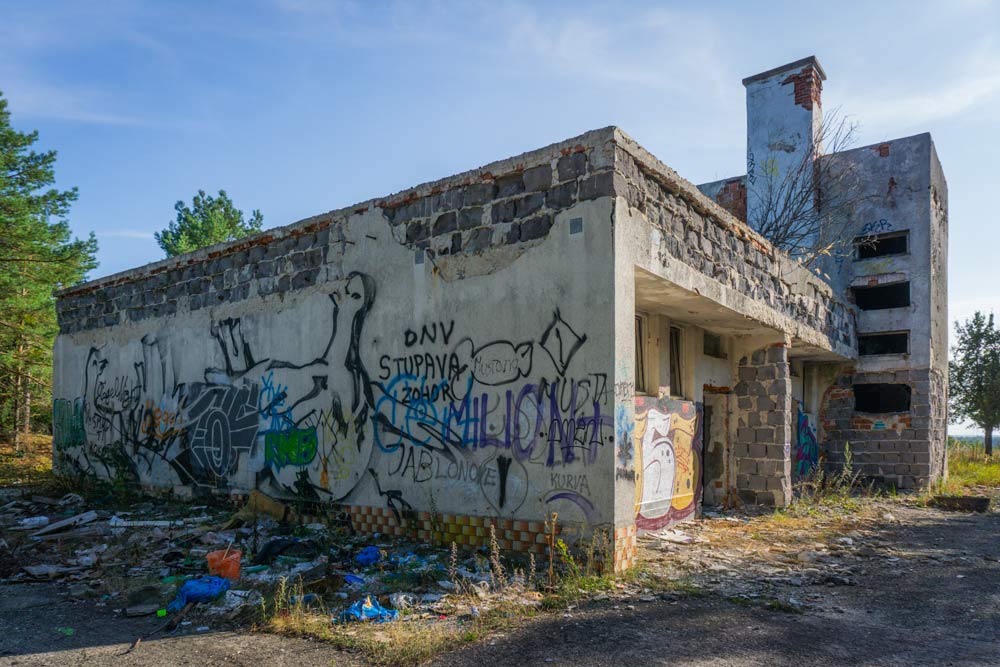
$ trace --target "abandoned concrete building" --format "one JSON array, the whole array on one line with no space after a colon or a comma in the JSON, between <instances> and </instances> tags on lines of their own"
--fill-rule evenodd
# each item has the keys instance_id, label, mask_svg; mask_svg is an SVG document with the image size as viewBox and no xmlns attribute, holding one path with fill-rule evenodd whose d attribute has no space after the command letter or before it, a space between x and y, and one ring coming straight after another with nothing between
<instances>
[{"instance_id":1,"label":"abandoned concrete building","mask_svg":"<svg viewBox=\"0 0 1000 667\"><path fill-rule=\"evenodd\" d=\"M695 515L705 503L789 503L795 483L823 462L836 466L849 442L858 471L905 487L926 483L944 472L946 309L946 190L930 137L923 135L850 151L875 194L849 222L865 242L826 279L783 253L747 224L758 168L779 169L817 122L823 71L812 58L748 79L748 176L695 188L614 126L456 175L258 234L65 289L56 296L61 333L54 346L54 455L60 473L117 479L183 494L260 492L305 501L363 531L482 545L492 524L504 550L543 551L546 519L555 511L564 538L600 530L613 537L615 567L630 566L638 532L659 529ZM770 157L775 131L792 150Z\"/></svg>"}]
</instances>

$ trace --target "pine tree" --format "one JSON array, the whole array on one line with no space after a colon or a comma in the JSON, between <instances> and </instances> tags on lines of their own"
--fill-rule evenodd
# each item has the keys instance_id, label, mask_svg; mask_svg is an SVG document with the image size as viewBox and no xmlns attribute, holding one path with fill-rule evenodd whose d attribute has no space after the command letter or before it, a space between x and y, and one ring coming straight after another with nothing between
<instances>
[{"instance_id":1,"label":"pine tree","mask_svg":"<svg viewBox=\"0 0 1000 667\"><path fill-rule=\"evenodd\" d=\"M967 419L984 429L985 454L992 455L993 430L1000 426L1000 330L994 324L994 317L992 313L987 316L978 311L964 325L956 323L957 342L953 350L953 359L949 365L949 387L952 421Z\"/></svg>"},{"instance_id":2,"label":"pine tree","mask_svg":"<svg viewBox=\"0 0 1000 667\"><path fill-rule=\"evenodd\" d=\"M95 266L96 240L92 234L85 240L73 238L66 217L77 196L77 189L59 190L53 187L56 151L37 152L32 148L38 139L38 132L23 133L13 129L7 102L0 93L0 438L12 436L17 447L30 430L33 416L50 415L52 345L58 330L55 313L53 290L79 282Z\"/></svg>"},{"instance_id":3,"label":"pine tree","mask_svg":"<svg viewBox=\"0 0 1000 667\"><path fill-rule=\"evenodd\" d=\"M224 190L219 191L218 197L207 196L204 190L199 190L189 208L182 200L175 204L176 218L167 228L154 234L155 239L169 258L174 256L218 243L234 240L261 231L263 218L259 210L254 210L249 220L245 221L243 211L237 209Z\"/></svg>"}]
</instances>

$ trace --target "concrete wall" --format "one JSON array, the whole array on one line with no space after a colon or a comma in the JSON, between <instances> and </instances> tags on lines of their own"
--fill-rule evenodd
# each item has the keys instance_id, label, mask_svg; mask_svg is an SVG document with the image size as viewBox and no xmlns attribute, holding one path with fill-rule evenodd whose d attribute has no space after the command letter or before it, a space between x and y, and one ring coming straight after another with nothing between
<instances>
[{"instance_id":1,"label":"concrete wall","mask_svg":"<svg viewBox=\"0 0 1000 667\"><path fill-rule=\"evenodd\" d=\"M602 186L610 169L606 130L405 192L323 215L234 244L218 246L68 290L58 297L62 333L56 342L54 380L56 461L60 472L94 475L189 493L201 490L243 493L255 488L277 496L347 506L361 523L377 509L378 523L398 529L405 519L423 535L436 520L462 544L484 536L484 524L455 519L461 515L503 520L502 544L509 549L540 545L541 521L556 511L566 528L611 525L614 517L614 423L612 199Z\"/></svg>"},{"instance_id":2,"label":"concrete wall","mask_svg":"<svg viewBox=\"0 0 1000 667\"><path fill-rule=\"evenodd\" d=\"M825 74L814 57L809 57L742 80L746 90L747 136L746 219L755 229L760 218L773 202L783 200L788 192L799 192L802 188L811 189L813 174L808 167L821 134L822 121L821 90Z\"/></svg>"},{"instance_id":3,"label":"concrete wall","mask_svg":"<svg viewBox=\"0 0 1000 667\"><path fill-rule=\"evenodd\" d=\"M853 317L825 282L798 266L747 227L624 136L616 147L615 268L616 378L628 378L635 364L635 313L646 314L651 334L646 337L647 388L640 396L627 381L616 384L616 432L620 434L616 492L619 498L636 497L635 519L640 527L661 527L664 514L646 517L643 506L665 509L664 500L648 490L657 486L664 456L642 455L650 447L640 435L652 414L661 425L655 432L666 438L674 421L686 423L679 409L663 409L656 401L692 402L691 414L704 415L704 401L710 400L713 414L709 437L698 434L696 453L712 452L711 473L708 478L709 502L723 502L734 491L750 503L787 504L791 494L790 465L792 424L789 348L835 361L851 361L854 340ZM681 392L666 364L668 331L674 325L682 330ZM722 337L726 359L705 356L703 343L706 330ZM626 502L618 502L615 521L630 521ZM695 459L694 480L702 487L704 460ZM676 511L687 505L678 493Z\"/></svg>"},{"instance_id":4,"label":"concrete wall","mask_svg":"<svg viewBox=\"0 0 1000 667\"><path fill-rule=\"evenodd\" d=\"M638 524L652 530L695 514L702 485L702 400L746 411L727 395L753 364L781 396L779 402L754 394L754 416L739 421L720 414L724 493L738 483L740 429L771 429L771 437L753 442L782 449L781 466L766 461L768 479L786 474L791 423L788 349L841 362L853 355L854 319L827 284L800 267L613 127L443 180L66 290L56 304L62 332L56 342L54 425L56 462L60 472L93 475L186 493L260 491L349 512L356 529L482 544L490 522L499 522L501 548L542 550L544 520L556 511L567 538L597 528L613 530L616 568L630 565ZM650 396L635 396L635 313L650 313ZM671 325L682 329L682 373L672 378L665 347ZM787 485L756 490L744 480L757 499L787 502ZM722 336L725 359L704 355L704 332ZM756 350L765 349L766 369L758 363Z\"/></svg>"},{"instance_id":5,"label":"concrete wall","mask_svg":"<svg viewBox=\"0 0 1000 667\"><path fill-rule=\"evenodd\" d=\"M929 133L845 151L830 157L838 169L850 169L855 174L843 181L861 185L859 193L850 196L849 229L853 237L871 237L885 233L908 232L908 253L860 260L849 257L837 257L826 266L836 286L848 293L850 288L909 281L911 306L858 312L858 334L909 331L909 353L861 356L853 372L830 388L821 417L821 438L832 462L843 461L844 448L849 442L856 465L863 474L905 487L920 486L944 473L947 417L947 186ZM906 384L913 390L910 411L890 414L855 413L853 387L856 383Z\"/></svg>"}]
</instances>

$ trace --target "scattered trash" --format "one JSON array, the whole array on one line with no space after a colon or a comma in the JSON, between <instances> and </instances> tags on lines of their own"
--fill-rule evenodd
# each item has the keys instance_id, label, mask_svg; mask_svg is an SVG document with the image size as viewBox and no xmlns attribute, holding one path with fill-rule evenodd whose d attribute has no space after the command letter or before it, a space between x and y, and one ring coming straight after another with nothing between
<instances>
[{"instance_id":1,"label":"scattered trash","mask_svg":"<svg viewBox=\"0 0 1000 667\"><path fill-rule=\"evenodd\" d=\"M64 627L56 627L55 631L67 637L74 636L76 632L74 628L70 627Z\"/></svg>"},{"instance_id":2,"label":"scattered trash","mask_svg":"<svg viewBox=\"0 0 1000 667\"><path fill-rule=\"evenodd\" d=\"M201 633L207 632L211 629L210 628L209 626L198 626L195 630L196 632Z\"/></svg>"},{"instance_id":3,"label":"scattered trash","mask_svg":"<svg viewBox=\"0 0 1000 667\"><path fill-rule=\"evenodd\" d=\"M227 546L226 550L215 551L206 554L206 558L209 574L226 578L234 581L238 581L240 577L240 569L242 554L240 550L230 550Z\"/></svg>"},{"instance_id":4,"label":"scattered trash","mask_svg":"<svg viewBox=\"0 0 1000 667\"><path fill-rule=\"evenodd\" d=\"M307 539L291 537L282 537L270 540L259 552L253 561L253 565L270 564L280 557L285 556L306 560L311 560L317 557L322 551L318 543L311 539Z\"/></svg>"},{"instance_id":5,"label":"scattered trash","mask_svg":"<svg viewBox=\"0 0 1000 667\"><path fill-rule=\"evenodd\" d=\"M362 567L367 567L379 562L382 557L381 551L377 548L373 546L367 546L358 553L355 557L355 562Z\"/></svg>"},{"instance_id":6,"label":"scattered trash","mask_svg":"<svg viewBox=\"0 0 1000 667\"><path fill-rule=\"evenodd\" d=\"M140 521L126 520L116 515L109 520L108 524L113 528L140 527L169 527L172 525L183 525L181 521L172 522L163 520L142 520Z\"/></svg>"},{"instance_id":7,"label":"scattered trash","mask_svg":"<svg viewBox=\"0 0 1000 667\"><path fill-rule=\"evenodd\" d=\"M178 591L176 596L167 607L168 611L178 611L190 603L198 603L211 600L219 596L230 588L231 583L228 579L212 576L186 581Z\"/></svg>"},{"instance_id":8,"label":"scattered trash","mask_svg":"<svg viewBox=\"0 0 1000 667\"><path fill-rule=\"evenodd\" d=\"M678 544L690 544L694 542L694 538L680 530L676 529L668 529L653 533L649 533L650 536L667 542Z\"/></svg>"},{"instance_id":9,"label":"scattered trash","mask_svg":"<svg viewBox=\"0 0 1000 667\"><path fill-rule=\"evenodd\" d=\"M390 594L389 599L390 605L398 610L404 610L409 609L416 605L418 599L412 593L397 592Z\"/></svg>"},{"instance_id":10,"label":"scattered trash","mask_svg":"<svg viewBox=\"0 0 1000 667\"><path fill-rule=\"evenodd\" d=\"M19 520L19 526L24 529L36 528L46 526L49 522L49 518L46 516L38 516L34 517L30 517Z\"/></svg>"},{"instance_id":11,"label":"scattered trash","mask_svg":"<svg viewBox=\"0 0 1000 667\"><path fill-rule=\"evenodd\" d=\"M125 609L125 615L129 617L142 616L150 615L156 613L160 607L161 592L159 586L145 586L129 593L127 597L127 605Z\"/></svg>"},{"instance_id":12,"label":"scattered trash","mask_svg":"<svg viewBox=\"0 0 1000 667\"><path fill-rule=\"evenodd\" d=\"M349 575L345 575L344 580L346 584L351 585L359 586L365 583L363 578L359 576L351 574L347 574Z\"/></svg>"},{"instance_id":13,"label":"scattered trash","mask_svg":"<svg viewBox=\"0 0 1000 667\"><path fill-rule=\"evenodd\" d=\"M63 529L82 525L96 520L99 517L95 511L89 511L54 523L50 523L36 532L32 533L32 537L38 536L59 531Z\"/></svg>"},{"instance_id":14,"label":"scattered trash","mask_svg":"<svg viewBox=\"0 0 1000 667\"><path fill-rule=\"evenodd\" d=\"M361 621L368 621L378 623L392 621L398 618L399 612L394 609L386 609L370 596L366 596L365 600L359 600L352 605L346 610L341 613L338 618L340 622Z\"/></svg>"},{"instance_id":15,"label":"scattered trash","mask_svg":"<svg viewBox=\"0 0 1000 667\"><path fill-rule=\"evenodd\" d=\"M161 608L156 611L156 616L160 618L164 618L167 614L167 610L165 608Z\"/></svg>"}]
</instances>

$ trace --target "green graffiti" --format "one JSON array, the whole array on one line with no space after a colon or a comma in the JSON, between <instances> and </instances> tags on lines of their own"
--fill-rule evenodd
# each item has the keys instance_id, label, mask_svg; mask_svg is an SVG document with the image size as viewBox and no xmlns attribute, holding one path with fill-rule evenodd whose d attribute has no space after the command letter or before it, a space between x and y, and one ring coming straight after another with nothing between
<instances>
[{"instance_id":1,"label":"green graffiti","mask_svg":"<svg viewBox=\"0 0 1000 667\"><path fill-rule=\"evenodd\" d=\"M302 466L309 464L315 458L318 448L317 432L315 427L310 427L306 429L293 429L289 431L270 431L265 433L265 459L267 463L279 469L287 465Z\"/></svg>"},{"instance_id":2,"label":"green graffiti","mask_svg":"<svg viewBox=\"0 0 1000 667\"><path fill-rule=\"evenodd\" d=\"M78 398L72 401L65 399L53 399L53 440L55 448L68 448L82 446L86 439L84 427L83 398Z\"/></svg>"}]
</instances>

